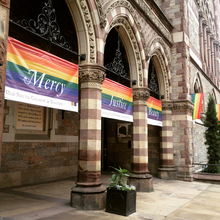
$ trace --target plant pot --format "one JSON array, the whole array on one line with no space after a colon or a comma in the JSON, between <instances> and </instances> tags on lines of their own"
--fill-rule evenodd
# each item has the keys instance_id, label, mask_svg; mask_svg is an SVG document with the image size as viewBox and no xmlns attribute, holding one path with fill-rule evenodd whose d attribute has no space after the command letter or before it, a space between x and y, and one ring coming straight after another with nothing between
<instances>
[{"instance_id":1,"label":"plant pot","mask_svg":"<svg viewBox=\"0 0 220 220\"><path fill-rule=\"evenodd\" d=\"M136 192L135 190L131 190L127 191L119 190L111 188L107 188L106 210L106 212L127 216L135 212L136 212Z\"/></svg>"}]
</instances>

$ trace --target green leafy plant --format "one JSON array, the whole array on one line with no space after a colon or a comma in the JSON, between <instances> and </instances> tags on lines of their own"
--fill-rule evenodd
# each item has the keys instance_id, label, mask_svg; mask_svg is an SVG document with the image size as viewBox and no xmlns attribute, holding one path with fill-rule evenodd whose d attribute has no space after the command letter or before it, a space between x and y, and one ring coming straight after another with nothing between
<instances>
[{"instance_id":1,"label":"green leafy plant","mask_svg":"<svg viewBox=\"0 0 220 220\"><path fill-rule=\"evenodd\" d=\"M119 169L109 166L115 170L112 175L112 179L109 179L109 181L111 181L109 185L110 190L112 188L120 190L126 190L124 191L131 190L136 190L135 186L133 186L127 185L127 180L129 176L129 175L133 174L131 173L127 170L126 169L122 169L120 166Z\"/></svg>"}]
</instances>

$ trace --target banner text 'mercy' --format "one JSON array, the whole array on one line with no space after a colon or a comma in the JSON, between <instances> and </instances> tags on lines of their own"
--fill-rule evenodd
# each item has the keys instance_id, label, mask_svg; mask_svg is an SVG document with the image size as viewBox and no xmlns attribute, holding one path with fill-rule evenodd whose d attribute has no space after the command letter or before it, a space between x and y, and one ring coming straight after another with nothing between
<instances>
[{"instance_id":1,"label":"banner text 'mercy'","mask_svg":"<svg viewBox=\"0 0 220 220\"><path fill-rule=\"evenodd\" d=\"M28 77L24 77L24 83L26 84L30 84L33 78L33 85L38 87L41 88L52 90L54 89L54 91L61 93L56 95L58 96L56 97L60 97L62 94L64 90L65 86L65 84L58 82L53 80L47 79L44 85L42 85L42 83L46 74L43 73L42 75L38 77L37 73L39 73L35 70L30 70L29 69L28 74L32 75L30 79L30 81ZM48 86L49 83L51 83L52 84ZM38 86L36 84L39 82Z\"/></svg>"}]
</instances>

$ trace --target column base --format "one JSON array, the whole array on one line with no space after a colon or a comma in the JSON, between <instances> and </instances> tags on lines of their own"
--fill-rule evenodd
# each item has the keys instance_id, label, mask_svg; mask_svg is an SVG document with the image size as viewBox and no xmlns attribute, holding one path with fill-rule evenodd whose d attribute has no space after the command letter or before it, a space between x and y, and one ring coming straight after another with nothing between
<instances>
[{"instance_id":1,"label":"column base","mask_svg":"<svg viewBox=\"0 0 220 220\"><path fill-rule=\"evenodd\" d=\"M191 182L193 181L193 177L194 167L193 165L187 165L185 166L177 166L177 180L179 180Z\"/></svg>"},{"instance_id":2,"label":"column base","mask_svg":"<svg viewBox=\"0 0 220 220\"><path fill-rule=\"evenodd\" d=\"M76 186L71 188L70 203L72 207L82 210L100 210L105 209L106 203L106 188L102 187L104 186L92 187L82 187Z\"/></svg>"},{"instance_id":3,"label":"column base","mask_svg":"<svg viewBox=\"0 0 220 220\"><path fill-rule=\"evenodd\" d=\"M158 177L164 180L177 180L177 169L173 167L162 167L164 168L159 168L158 171L159 171L158 173Z\"/></svg>"},{"instance_id":4,"label":"column base","mask_svg":"<svg viewBox=\"0 0 220 220\"><path fill-rule=\"evenodd\" d=\"M129 185L132 185L136 187L136 191L139 192L152 192L153 190L153 176L149 174L134 174L131 176L129 176L128 181Z\"/></svg>"}]
</instances>

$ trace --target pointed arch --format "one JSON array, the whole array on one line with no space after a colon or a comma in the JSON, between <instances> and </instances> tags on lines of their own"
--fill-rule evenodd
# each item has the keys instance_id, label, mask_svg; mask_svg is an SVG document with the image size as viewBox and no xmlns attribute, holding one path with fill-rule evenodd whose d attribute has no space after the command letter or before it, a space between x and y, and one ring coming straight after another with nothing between
<instances>
[{"instance_id":1,"label":"pointed arch","mask_svg":"<svg viewBox=\"0 0 220 220\"><path fill-rule=\"evenodd\" d=\"M193 93L203 93L203 87L200 75L198 74L200 73L197 73L194 81L193 88Z\"/></svg>"},{"instance_id":2,"label":"pointed arch","mask_svg":"<svg viewBox=\"0 0 220 220\"><path fill-rule=\"evenodd\" d=\"M128 20L124 17L116 17L109 26L107 33L113 28L117 26L119 26L119 30L118 31L123 44L125 48L128 60L130 72L131 73L130 78L137 81L137 86L143 86L143 69L141 59L141 53L139 49L137 40ZM105 37L107 38L107 34Z\"/></svg>"},{"instance_id":3,"label":"pointed arch","mask_svg":"<svg viewBox=\"0 0 220 220\"><path fill-rule=\"evenodd\" d=\"M147 54L148 58L153 58L155 63L157 64L156 67L157 76L159 85L160 94L164 95L165 100L170 100L171 98L171 90L172 92L171 83L171 72L170 70L171 66L171 62L170 58L168 54L169 54L163 41L161 37L156 37L152 39L148 45L148 49ZM148 66L150 61L149 60L151 59L148 59Z\"/></svg>"}]
</instances>

